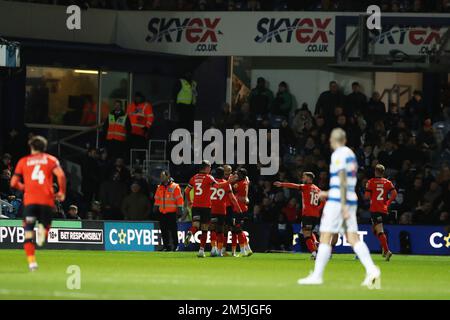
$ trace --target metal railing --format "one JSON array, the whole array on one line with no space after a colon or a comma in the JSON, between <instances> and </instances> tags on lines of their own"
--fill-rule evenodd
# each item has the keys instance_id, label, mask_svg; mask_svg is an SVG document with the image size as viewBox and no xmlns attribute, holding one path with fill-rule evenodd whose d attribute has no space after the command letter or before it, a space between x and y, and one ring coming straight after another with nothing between
<instances>
[{"instance_id":1,"label":"metal railing","mask_svg":"<svg viewBox=\"0 0 450 320\"><path fill-rule=\"evenodd\" d=\"M394 96L396 97L395 101L396 105L400 108L401 106L401 102L400 104L401 97L405 95L406 93L408 96L408 101L411 99L412 95L412 87L409 85L401 85L395 84L392 88L388 89L384 89L384 91L382 92L380 100L383 100L386 95L387 95L388 101L388 108L394 101Z\"/></svg>"},{"instance_id":2,"label":"metal railing","mask_svg":"<svg viewBox=\"0 0 450 320\"><path fill-rule=\"evenodd\" d=\"M3 207L7 207L10 211L11 213L14 209L14 207L9 203L1 199L0 200L0 217L4 217L3 214Z\"/></svg>"},{"instance_id":3,"label":"metal railing","mask_svg":"<svg viewBox=\"0 0 450 320\"><path fill-rule=\"evenodd\" d=\"M58 134L56 134L56 138L54 141L50 141L49 146L57 148L58 157L62 157L61 151L61 147L66 147L70 149L83 154L87 152L87 148L70 142L70 141L74 139L93 132L93 131L97 131L96 144L97 149L100 143L99 136L103 123L100 123L94 126L90 127L81 126L61 125L27 123L26 126L30 128L43 129L61 131L77 131L77 132L63 138L59 138ZM161 100L153 103L153 108L161 112L158 115L168 120L172 120L173 114L173 108L174 100ZM167 109L162 110L158 110L158 106L162 106L167 104Z\"/></svg>"}]
</instances>

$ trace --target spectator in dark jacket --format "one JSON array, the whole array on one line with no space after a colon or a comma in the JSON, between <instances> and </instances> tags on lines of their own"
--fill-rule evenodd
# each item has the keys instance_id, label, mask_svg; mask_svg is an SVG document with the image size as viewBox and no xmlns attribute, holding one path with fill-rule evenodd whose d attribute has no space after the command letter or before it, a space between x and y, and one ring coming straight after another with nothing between
<instances>
[{"instance_id":1,"label":"spectator in dark jacket","mask_svg":"<svg viewBox=\"0 0 450 320\"><path fill-rule=\"evenodd\" d=\"M257 85L251 92L249 97L250 109L251 113L257 115L266 115L269 113L269 109L274 99L274 96L271 90L266 87L266 80L260 76L257 80Z\"/></svg>"},{"instance_id":2,"label":"spectator in dark jacket","mask_svg":"<svg viewBox=\"0 0 450 320\"><path fill-rule=\"evenodd\" d=\"M114 172L109 180L102 183L100 187L100 201L102 206L103 212L103 217L107 220L122 220L121 208L122 202L127 194L128 190L127 184L121 180L119 172Z\"/></svg>"},{"instance_id":3,"label":"spectator in dark jacket","mask_svg":"<svg viewBox=\"0 0 450 320\"><path fill-rule=\"evenodd\" d=\"M420 91L416 90L413 94L413 98L405 105L405 112L410 120L412 129L415 130L419 129L421 123L421 119L426 119L429 115L427 108L423 99L423 95Z\"/></svg>"},{"instance_id":4,"label":"spectator in dark jacket","mask_svg":"<svg viewBox=\"0 0 450 320\"><path fill-rule=\"evenodd\" d=\"M80 216L78 214L78 207L75 205L70 205L66 215L66 219L75 220L81 220Z\"/></svg>"},{"instance_id":5,"label":"spectator in dark jacket","mask_svg":"<svg viewBox=\"0 0 450 320\"><path fill-rule=\"evenodd\" d=\"M142 168L138 167L134 169L134 174L133 172L132 179L133 183L135 183L139 184L140 188L140 192L146 196L149 197L150 193L150 186L148 180L144 177Z\"/></svg>"},{"instance_id":6,"label":"spectator in dark jacket","mask_svg":"<svg viewBox=\"0 0 450 320\"><path fill-rule=\"evenodd\" d=\"M272 113L273 115L277 115L284 116L286 120L287 119L288 119L294 106L293 97L289 90L287 83L283 81L279 84L278 91L274 100L272 104Z\"/></svg>"},{"instance_id":7,"label":"spectator in dark jacket","mask_svg":"<svg viewBox=\"0 0 450 320\"><path fill-rule=\"evenodd\" d=\"M90 203L98 194L98 190L101 179L99 170L98 159L98 151L94 148L90 148L85 159L84 159L82 167L81 165L82 181L81 190L85 200Z\"/></svg>"},{"instance_id":8,"label":"spectator in dark jacket","mask_svg":"<svg viewBox=\"0 0 450 320\"><path fill-rule=\"evenodd\" d=\"M361 90L360 86L358 82L353 82L352 87L352 93L347 96L346 99L345 110L345 114L348 116L352 116L357 112L363 113L366 111L367 105L367 96L360 91Z\"/></svg>"},{"instance_id":9,"label":"spectator in dark jacket","mask_svg":"<svg viewBox=\"0 0 450 320\"><path fill-rule=\"evenodd\" d=\"M329 85L329 90L324 92L319 96L316 106L315 114L321 114L324 118L326 123L328 124L332 122L334 118L334 110L337 106L341 106L344 102L344 97L339 91L338 85L336 81L331 81Z\"/></svg>"},{"instance_id":10,"label":"spectator in dark jacket","mask_svg":"<svg viewBox=\"0 0 450 320\"><path fill-rule=\"evenodd\" d=\"M381 95L377 92L373 92L372 96L367 105L367 106L366 110L362 112L364 114L369 125L371 126L376 122L380 120L384 121L385 120L386 112L386 108L385 104L381 101Z\"/></svg>"},{"instance_id":11,"label":"spectator in dark jacket","mask_svg":"<svg viewBox=\"0 0 450 320\"><path fill-rule=\"evenodd\" d=\"M139 221L144 220L148 220L150 213L150 207L149 198L142 193L140 186L137 182L133 182L131 186L131 193L124 198L121 209L125 220Z\"/></svg>"},{"instance_id":12,"label":"spectator in dark jacket","mask_svg":"<svg viewBox=\"0 0 450 320\"><path fill-rule=\"evenodd\" d=\"M120 158L117 158L114 165L113 171L119 173L120 180L125 183L128 184L131 180L131 174L128 168L126 167L124 159Z\"/></svg>"}]
</instances>

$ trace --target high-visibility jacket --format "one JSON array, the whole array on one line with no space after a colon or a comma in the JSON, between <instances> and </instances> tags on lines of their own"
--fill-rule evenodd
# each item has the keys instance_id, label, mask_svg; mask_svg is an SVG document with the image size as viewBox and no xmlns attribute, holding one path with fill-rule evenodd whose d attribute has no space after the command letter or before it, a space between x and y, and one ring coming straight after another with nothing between
<instances>
[{"instance_id":1,"label":"high-visibility jacket","mask_svg":"<svg viewBox=\"0 0 450 320\"><path fill-rule=\"evenodd\" d=\"M116 119L117 118L113 114L109 114L108 123L108 129L107 133L106 140L115 140L123 142L126 141L126 127L127 115L120 116Z\"/></svg>"},{"instance_id":2,"label":"high-visibility jacket","mask_svg":"<svg viewBox=\"0 0 450 320\"><path fill-rule=\"evenodd\" d=\"M152 105L147 102L139 104L132 103L128 106L127 110L127 114L130 121L131 127L131 134L141 136L145 136L145 128L149 128L152 126L154 118L153 109Z\"/></svg>"},{"instance_id":3,"label":"high-visibility jacket","mask_svg":"<svg viewBox=\"0 0 450 320\"><path fill-rule=\"evenodd\" d=\"M172 181L167 185L162 185L164 184L159 185L156 191L155 196L155 201L154 205L159 207L159 211L163 214L177 212L177 208L183 207L184 203L183 197L180 186Z\"/></svg>"},{"instance_id":4,"label":"high-visibility jacket","mask_svg":"<svg viewBox=\"0 0 450 320\"><path fill-rule=\"evenodd\" d=\"M197 93L196 89L197 85L195 81L192 81L192 84L186 80L184 79L180 79L181 84L181 88L177 95L177 104L196 105Z\"/></svg>"}]
</instances>

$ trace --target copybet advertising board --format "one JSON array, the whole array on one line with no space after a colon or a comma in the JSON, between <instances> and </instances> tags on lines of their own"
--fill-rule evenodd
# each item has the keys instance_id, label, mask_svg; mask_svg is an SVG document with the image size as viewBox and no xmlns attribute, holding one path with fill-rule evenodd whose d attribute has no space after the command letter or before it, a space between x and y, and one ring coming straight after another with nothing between
<instances>
[{"instance_id":1,"label":"copybet advertising board","mask_svg":"<svg viewBox=\"0 0 450 320\"><path fill-rule=\"evenodd\" d=\"M191 12L187 13L159 12L120 12L118 16L118 25L116 43L122 47L141 50L185 55L250 56L289 56L312 57L334 57L335 48L335 16L331 13L295 12L276 13L272 12L249 13L225 12Z\"/></svg>"},{"instance_id":2,"label":"copybet advertising board","mask_svg":"<svg viewBox=\"0 0 450 320\"><path fill-rule=\"evenodd\" d=\"M160 249L162 244L161 232L157 223L147 222L140 223L104 222L105 238L105 250L122 251L156 251Z\"/></svg>"},{"instance_id":3,"label":"copybet advertising board","mask_svg":"<svg viewBox=\"0 0 450 320\"><path fill-rule=\"evenodd\" d=\"M416 226L394 225L385 225L384 228L387 235L390 248L393 253L403 253L425 255L450 255L450 233L445 231L443 227L435 226ZM371 252L381 251L379 242L372 232L370 225L359 225L359 236L368 246ZM335 250L336 253L349 253L353 252L349 243L346 241L345 236L340 235ZM294 247L294 251L302 251L298 235L301 229L301 225L293 225L294 237L293 241ZM408 252L402 252L405 248L409 248Z\"/></svg>"}]
</instances>

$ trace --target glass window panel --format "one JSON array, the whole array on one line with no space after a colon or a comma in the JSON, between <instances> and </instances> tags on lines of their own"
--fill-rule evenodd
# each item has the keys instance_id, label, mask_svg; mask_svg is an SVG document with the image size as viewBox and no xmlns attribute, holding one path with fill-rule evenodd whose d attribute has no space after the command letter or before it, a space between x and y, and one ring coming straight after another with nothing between
<instances>
[{"instance_id":1,"label":"glass window panel","mask_svg":"<svg viewBox=\"0 0 450 320\"><path fill-rule=\"evenodd\" d=\"M101 121L103 122L106 118L111 109L114 105L114 101L118 100L122 101L122 105L125 111L127 105L129 94L129 74L125 72L113 72L107 71L101 73L101 97L102 101L101 106Z\"/></svg>"},{"instance_id":2,"label":"glass window panel","mask_svg":"<svg viewBox=\"0 0 450 320\"><path fill-rule=\"evenodd\" d=\"M95 124L97 119L98 85L98 72L94 70L79 70L62 68L27 66L26 93L26 104L25 121L29 123L83 126L90 126Z\"/></svg>"},{"instance_id":3,"label":"glass window panel","mask_svg":"<svg viewBox=\"0 0 450 320\"><path fill-rule=\"evenodd\" d=\"M153 104L159 103L163 101L167 101L173 99L173 90L175 83L177 80L176 78L167 76L152 74L134 74L133 83L133 97L136 92L141 92L145 97L149 101Z\"/></svg>"}]
</instances>

